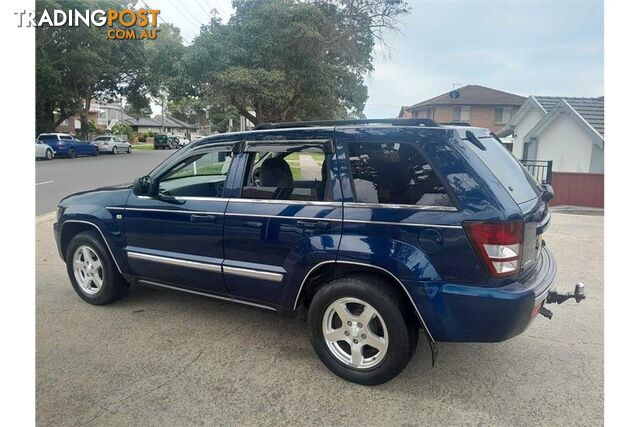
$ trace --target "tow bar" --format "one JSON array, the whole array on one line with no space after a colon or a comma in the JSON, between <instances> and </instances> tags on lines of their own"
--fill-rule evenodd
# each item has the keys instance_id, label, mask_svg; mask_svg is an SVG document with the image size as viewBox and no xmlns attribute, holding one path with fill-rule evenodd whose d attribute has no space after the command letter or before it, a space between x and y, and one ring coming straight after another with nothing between
<instances>
[{"instance_id":1,"label":"tow bar","mask_svg":"<svg viewBox=\"0 0 640 427\"><path fill-rule=\"evenodd\" d=\"M561 304L569 299L574 298L577 303L586 298L585 291L585 285L582 283L576 283L573 293L559 293L555 291L550 291L546 298L546 303L554 303ZM550 310L543 306L540 310L539 314L549 319L552 319L553 314Z\"/></svg>"}]
</instances>

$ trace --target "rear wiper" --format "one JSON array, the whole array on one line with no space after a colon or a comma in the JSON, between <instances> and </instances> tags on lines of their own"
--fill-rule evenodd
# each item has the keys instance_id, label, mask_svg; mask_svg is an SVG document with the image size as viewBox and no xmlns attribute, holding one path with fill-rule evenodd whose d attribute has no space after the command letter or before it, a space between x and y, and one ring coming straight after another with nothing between
<instances>
[{"instance_id":1,"label":"rear wiper","mask_svg":"<svg viewBox=\"0 0 640 427\"><path fill-rule=\"evenodd\" d=\"M468 130L467 130L463 139L468 141L480 149L484 151L486 151L486 147L485 147L477 136L472 132Z\"/></svg>"}]
</instances>

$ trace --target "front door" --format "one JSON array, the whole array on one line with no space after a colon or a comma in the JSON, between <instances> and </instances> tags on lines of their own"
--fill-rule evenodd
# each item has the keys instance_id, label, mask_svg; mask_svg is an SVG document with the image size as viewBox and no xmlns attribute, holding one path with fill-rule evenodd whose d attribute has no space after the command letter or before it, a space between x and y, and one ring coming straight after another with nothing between
<instances>
[{"instance_id":1,"label":"front door","mask_svg":"<svg viewBox=\"0 0 640 427\"><path fill-rule=\"evenodd\" d=\"M337 170L337 164L330 139L315 141L247 142L237 162L244 165L244 171L236 176L237 197L230 199L225 215L224 238L225 251L224 272L225 281L230 293L239 298L257 300L275 305L288 305L287 301L295 299L297 289L307 271L319 262L335 259L340 239L342 213L341 194Z\"/></svg>"},{"instance_id":2,"label":"front door","mask_svg":"<svg viewBox=\"0 0 640 427\"><path fill-rule=\"evenodd\" d=\"M224 213L227 202L223 197L226 178L231 164L232 146L217 146L195 151L190 157L181 160L158 178L159 184L159 195L153 198L131 195L126 206L125 215L128 260L133 273L139 281L187 288L216 293L226 293L221 268L224 256L223 247L223 231Z\"/></svg>"}]
</instances>

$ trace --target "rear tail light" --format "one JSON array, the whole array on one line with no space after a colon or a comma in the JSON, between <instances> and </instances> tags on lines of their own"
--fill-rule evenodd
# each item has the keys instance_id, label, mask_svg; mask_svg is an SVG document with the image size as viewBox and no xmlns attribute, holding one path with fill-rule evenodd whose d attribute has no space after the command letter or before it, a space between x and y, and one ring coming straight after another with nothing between
<instances>
[{"instance_id":1,"label":"rear tail light","mask_svg":"<svg viewBox=\"0 0 640 427\"><path fill-rule=\"evenodd\" d=\"M524 225L523 222L465 222L464 225L465 230L471 241L477 254L479 255L491 277L507 277L518 273L520 268Z\"/></svg>"}]
</instances>

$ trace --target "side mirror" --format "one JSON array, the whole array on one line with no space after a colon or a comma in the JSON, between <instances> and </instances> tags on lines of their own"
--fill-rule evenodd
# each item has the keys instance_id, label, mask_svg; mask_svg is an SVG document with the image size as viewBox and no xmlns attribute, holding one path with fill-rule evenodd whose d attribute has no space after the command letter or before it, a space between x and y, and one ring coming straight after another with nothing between
<instances>
[{"instance_id":1,"label":"side mirror","mask_svg":"<svg viewBox=\"0 0 640 427\"><path fill-rule=\"evenodd\" d=\"M542 187L541 185L543 191L541 197L544 202L548 202L553 199L555 195L552 186L549 184L542 184Z\"/></svg>"},{"instance_id":2,"label":"side mirror","mask_svg":"<svg viewBox=\"0 0 640 427\"><path fill-rule=\"evenodd\" d=\"M139 178L135 180L132 189L133 193L137 196L154 196L156 192L156 187L151 177L147 175Z\"/></svg>"}]
</instances>

